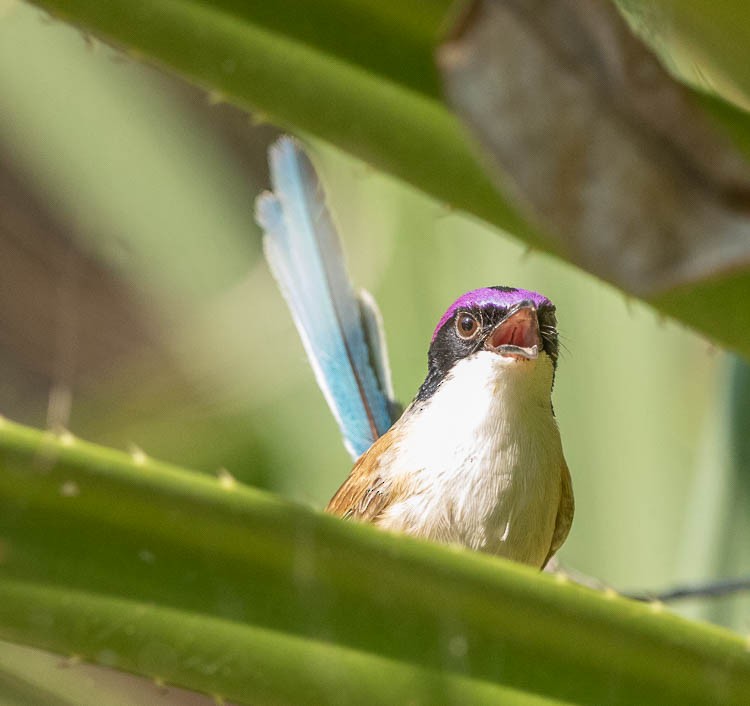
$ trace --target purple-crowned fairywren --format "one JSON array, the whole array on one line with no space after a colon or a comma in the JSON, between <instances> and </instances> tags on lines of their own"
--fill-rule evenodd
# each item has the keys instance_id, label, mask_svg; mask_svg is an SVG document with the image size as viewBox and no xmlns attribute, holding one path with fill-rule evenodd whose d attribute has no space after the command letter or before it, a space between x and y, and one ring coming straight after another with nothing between
<instances>
[{"instance_id":1,"label":"purple-crowned fairywren","mask_svg":"<svg viewBox=\"0 0 750 706\"><path fill-rule=\"evenodd\" d=\"M356 465L325 509L332 514L440 542L457 544L542 568L566 539L575 512L572 486L551 401L558 356L558 336L554 305L544 296L528 290L500 286L477 289L458 298L438 321L429 350L427 376L416 396L401 415L394 399L379 313L373 299L366 292L354 293L345 267L338 237L316 172L298 142L282 137L269 152L274 191L259 196L256 216L265 233L264 244L267 259L287 301L320 386L338 422Z\"/></svg>"}]
</instances>

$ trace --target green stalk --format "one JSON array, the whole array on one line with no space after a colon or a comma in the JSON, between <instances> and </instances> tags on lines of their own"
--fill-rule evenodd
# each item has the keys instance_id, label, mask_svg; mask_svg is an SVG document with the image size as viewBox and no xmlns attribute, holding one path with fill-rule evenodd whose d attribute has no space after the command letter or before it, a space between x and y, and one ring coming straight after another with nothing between
<instances>
[{"instance_id":1,"label":"green stalk","mask_svg":"<svg viewBox=\"0 0 750 706\"><path fill-rule=\"evenodd\" d=\"M34 0L38 4L58 16L123 46L128 52L171 69L214 93L263 115L286 127L315 135L412 184L441 201L513 233L533 247L566 257L523 219L487 177L474 146L441 98L433 61L434 50L456 7L446 0L412 3L395 0L328 0L324 3L284 0L280 3L194 0L110 0ZM750 297L750 274L743 272L651 298L650 304L744 355L750 357L750 340L745 333L750 323L747 307L726 305ZM708 101L707 108L747 151L750 141L750 117L720 101Z\"/></svg>"},{"instance_id":2,"label":"green stalk","mask_svg":"<svg viewBox=\"0 0 750 706\"><path fill-rule=\"evenodd\" d=\"M328 689L350 703L455 702L456 693L472 693L466 703L530 696L592 704L716 703L743 704L750 689L750 658L745 640L723 629L691 622L664 611L568 583L498 559L396 536L312 512L226 480L215 480L154 461L4 422L0 431L0 527L3 560L0 575L0 637L69 654L249 703L318 703Z\"/></svg>"},{"instance_id":3,"label":"green stalk","mask_svg":"<svg viewBox=\"0 0 750 706\"><path fill-rule=\"evenodd\" d=\"M498 195L489 178L481 170L458 122L435 97L434 78L423 77L418 91L393 79L394 66L388 76L374 72L369 64L359 65L353 56L329 52L330 46L323 38L317 43L318 31L324 39L331 21L340 33L346 34L346 26L338 25L334 15L321 14L308 3L289 0L280 7L292 7L298 21L314 28L303 41L260 12L251 13L257 2L240 9L231 4L176 0L99 3L89 0L38 3L64 19L81 24L123 46L133 54L172 68L200 85L288 127L314 134L359 156L378 167L415 184L449 204L464 208L470 203L482 218L529 232L512 208ZM367 46L385 42L384 35L373 28L372 14L399 17L396 7L405 5L390 0L365 12L365 2L340 2ZM414 61L415 41L398 47L404 66ZM427 34L436 34L442 14L434 11L429 17L433 27ZM420 67L431 66L431 57L423 41Z\"/></svg>"},{"instance_id":4,"label":"green stalk","mask_svg":"<svg viewBox=\"0 0 750 706\"><path fill-rule=\"evenodd\" d=\"M0 615L7 634L22 640L29 634L28 624L40 624L40 614L54 620L55 632L37 626L35 642L55 651L61 644L81 646L85 653L94 649L99 663L152 677L156 685L171 683L189 684L191 688L243 703L318 705L323 703L392 704L410 700L432 703L445 697L444 691L474 703L504 703L522 706L541 706L546 700L464 678L447 675L316 641L192 612L177 611L161 606L41 585L0 579Z\"/></svg>"}]
</instances>

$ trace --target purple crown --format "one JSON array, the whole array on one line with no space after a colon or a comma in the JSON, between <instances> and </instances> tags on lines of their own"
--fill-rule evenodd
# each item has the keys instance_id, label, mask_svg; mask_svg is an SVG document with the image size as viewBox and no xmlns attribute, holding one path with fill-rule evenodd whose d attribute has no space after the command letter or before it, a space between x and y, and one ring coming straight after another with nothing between
<instances>
[{"instance_id":1,"label":"purple crown","mask_svg":"<svg viewBox=\"0 0 750 706\"><path fill-rule=\"evenodd\" d=\"M523 300L533 301L537 307L551 303L549 299L539 293L528 290L503 287L499 288L486 287L470 291L464 294L455 301L451 305L441 318L432 336L433 341L442 327L453 315L457 309L466 309L496 306L507 308Z\"/></svg>"}]
</instances>

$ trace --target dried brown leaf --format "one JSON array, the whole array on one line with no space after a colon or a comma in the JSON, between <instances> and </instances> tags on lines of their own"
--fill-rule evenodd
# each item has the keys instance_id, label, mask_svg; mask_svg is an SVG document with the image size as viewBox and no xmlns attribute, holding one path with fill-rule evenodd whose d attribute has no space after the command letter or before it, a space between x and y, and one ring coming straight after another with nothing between
<instances>
[{"instance_id":1,"label":"dried brown leaf","mask_svg":"<svg viewBox=\"0 0 750 706\"><path fill-rule=\"evenodd\" d=\"M629 28L612 4L601 0L476 0L437 55L447 93L458 113L473 130L489 160L498 167L503 188L514 197L520 207L574 262L638 295L651 295L750 265L750 164L710 122L687 89L673 79Z\"/></svg>"}]
</instances>

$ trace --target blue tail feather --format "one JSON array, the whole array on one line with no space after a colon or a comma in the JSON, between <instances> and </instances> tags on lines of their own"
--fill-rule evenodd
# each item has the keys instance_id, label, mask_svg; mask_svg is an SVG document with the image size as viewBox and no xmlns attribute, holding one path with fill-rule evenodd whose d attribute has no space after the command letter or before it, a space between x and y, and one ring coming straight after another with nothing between
<instances>
[{"instance_id":1,"label":"blue tail feather","mask_svg":"<svg viewBox=\"0 0 750 706\"><path fill-rule=\"evenodd\" d=\"M264 231L264 249L267 260L289 307L319 385L339 425L347 448L355 459L391 426L394 407L384 341L378 322L377 310L371 300L362 306L348 277L338 236L325 200L323 189L311 162L297 142L284 136L268 150L274 192L261 194L256 203L256 219Z\"/></svg>"}]
</instances>

